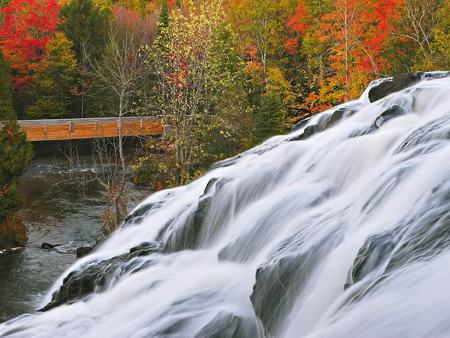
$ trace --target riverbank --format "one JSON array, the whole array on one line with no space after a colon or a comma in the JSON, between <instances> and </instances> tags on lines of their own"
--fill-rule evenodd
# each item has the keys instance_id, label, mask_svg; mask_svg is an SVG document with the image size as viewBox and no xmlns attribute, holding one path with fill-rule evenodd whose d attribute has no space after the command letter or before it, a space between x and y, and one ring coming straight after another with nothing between
<instances>
[{"instance_id":1,"label":"riverbank","mask_svg":"<svg viewBox=\"0 0 450 338\"><path fill-rule=\"evenodd\" d=\"M34 312L39 305L42 298L60 274L76 260L76 251L78 247L93 245L98 237L101 230L101 216L106 204L102 194L95 189L88 190L84 196L64 187L58 183L61 174L68 170L64 165L62 159L54 149L43 149L37 151L28 171L20 180L20 189L25 199L25 203L20 215L27 228L28 239L23 248L0 249L0 323L24 313ZM128 187L131 197L129 206L132 207L148 194L148 191L139 189L129 182ZM83 165L79 170L89 170L91 156L85 155ZM53 249L42 249L41 246L44 242L61 245Z\"/></svg>"}]
</instances>

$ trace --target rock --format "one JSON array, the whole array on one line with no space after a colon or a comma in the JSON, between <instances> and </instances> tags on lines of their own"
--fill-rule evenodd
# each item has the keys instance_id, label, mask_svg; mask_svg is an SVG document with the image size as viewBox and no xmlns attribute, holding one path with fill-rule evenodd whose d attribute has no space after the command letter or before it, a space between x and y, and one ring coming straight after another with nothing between
<instances>
[{"instance_id":1,"label":"rock","mask_svg":"<svg viewBox=\"0 0 450 338\"><path fill-rule=\"evenodd\" d=\"M214 224L206 224L206 219L215 195L216 195L228 180L221 178L211 178L207 184L203 193L200 197L197 205L194 211L189 216L184 224L180 225L171 232L166 242L165 251L172 252L195 248L198 244L201 238L201 234L205 226L209 226L210 230L214 228Z\"/></svg>"},{"instance_id":2,"label":"rock","mask_svg":"<svg viewBox=\"0 0 450 338\"><path fill-rule=\"evenodd\" d=\"M294 131L298 130L303 127L311 120L312 116L309 116L302 119L298 122L296 123L292 129L292 131Z\"/></svg>"},{"instance_id":3,"label":"rock","mask_svg":"<svg viewBox=\"0 0 450 338\"><path fill-rule=\"evenodd\" d=\"M3 248L5 249L0 248L0 255L18 252L23 250L25 248L23 247L13 247L11 248Z\"/></svg>"},{"instance_id":4,"label":"rock","mask_svg":"<svg viewBox=\"0 0 450 338\"><path fill-rule=\"evenodd\" d=\"M239 153L239 155L217 162L211 165L208 171L210 171L218 168L227 167L232 165L237 162L237 160L241 158L242 157Z\"/></svg>"},{"instance_id":5,"label":"rock","mask_svg":"<svg viewBox=\"0 0 450 338\"><path fill-rule=\"evenodd\" d=\"M368 94L370 102L374 102L379 100L383 98L392 93L397 92L406 88L413 85L422 79L424 73L420 72L415 72L411 73L408 73L396 76L391 79L384 81L370 89Z\"/></svg>"},{"instance_id":6,"label":"rock","mask_svg":"<svg viewBox=\"0 0 450 338\"><path fill-rule=\"evenodd\" d=\"M316 133L320 130L317 125L309 125L311 126L307 126L302 133L289 139L289 141L297 141L304 140L308 138Z\"/></svg>"},{"instance_id":7,"label":"rock","mask_svg":"<svg viewBox=\"0 0 450 338\"><path fill-rule=\"evenodd\" d=\"M82 247L78 247L76 250L76 257L79 258L83 257L89 254L94 248L93 246L84 246Z\"/></svg>"},{"instance_id":8,"label":"rock","mask_svg":"<svg viewBox=\"0 0 450 338\"><path fill-rule=\"evenodd\" d=\"M387 259L394 249L397 242L396 238L397 230L393 231L387 231L383 233L374 235L368 238L364 244L359 250L351 268L350 268L344 288L345 289L355 284L371 273L380 268Z\"/></svg>"},{"instance_id":9,"label":"rock","mask_svg":"<svg viewBox=\"0 0 450 338\"><path fill-rule=\"evenodd\" d=\"M343 107L344 108L340 108L334 111L331 115L325 122L321 128L321 130L324 130L332 127L338 123L343 118L345 113L349 111L347 108Z\"/></svg>"},{"instance_id":10,"label":"rock","mask_svg":"<svg viewBox=\"0 0 450 338\"><path fill-rule=\"evenodd\" d=\"M302 133L293 137L288 140L290 141L295 141L304 140L308 138L317 133L330 128L337 124L343 118L345 114L352 114L357 111L354 107L347 106L337 109L330 114L326 114L321 116L315 124L310 125L306 127ZM312 117L308 117L300 121L294 126L293 131L295 131L303 127L310 121Z\"/></svg>"},{"instance_id":11,"label":"rock","mask_svg":"<svg viewBox=\"0 0 450 338\"><path fill-rule=\"evenodd\" d=\"M388 278L394 273L407 268L413 264L432 260L436 257L436 253L450 250L450 182L443 185L434 188L429 198L426 209L416 209L409 217L404 219L393 229L369 237L359 251L348 274L344 289L353 288L353 292L349 293L345 303L356 302L363 298L370 291Z\"/></svg>"},{"instance_id":12,"label":"rock","mask_svg":"<svg viewBox=\"0 0 450 338\"><path fill-rule=\"evenodd\" d=\"M407 111L402 107L398 105L394 105L385 111L375 120L374 125L375 128L379 128L384 124L389 121L400 116L407 114Z\"/></svg>"},{"instance_id":13,"label":"rock","mask_svg":"<svg viewBox=\"0 0 450 338\"><path fill-rule=\"evenodd\" d=\"M84 298L95 292L100 292L104 291L111 281L111 277L117 278L122 275L135 273L153 264L153 260L149 260L143 261L136 258L162 252L161 244L156 242L145 243L130 249L129 253L113 257L108 259L89 262L82 266L78 270L70 272L64 279L62 284L58 290L52 295L52 300L43 308L38 311L46 311L63 304L73 302Z\"/></svg>"},{"instance_id":14,"label":"rock","mask_svg":"<svg viewBox=\"0 0 450 338\"><path fill-rule=\"evenodd\" d=\"M223 338L246 337L252 337L256 338L260 337L264 337L264 330L260 322L255 319L251 318L240 317L230 313L220 312L196 334L196 338Z\"/></svg>"},{"instance_id":15,"label":"rock","mask_svg":"<svg viewBox=\"0 0 450 338\"><path fill-rule=\"evenodd\" d=\"M288 238L280 244L278 249L267 258L266 262L257 269L253 291L250 297L256 314L260 319L265 329L268 333L267 337L275 337L277 332L279 332L282 319L289 314L295 302L296 297L302 292L306 292L307 281L309 276L313 273L317 267L321 257L329 248L334 247L340 242L340 229L336 228L335 232L313 244L305 252L301 244L305 239L304 234L300 231L299 233Z\"/></svg>"},{"instance_id":16,"label":"rock","mask_svg":"<svg viewBox=\"0 0 450 338\"><path fill-rule=\"evenodd\" d=\"M44 242L44 243L41 244L41 249L45 249L48 250L53 249L57 247L63 245L61 244L53 244Z\"/></svg>"}]
</instances>

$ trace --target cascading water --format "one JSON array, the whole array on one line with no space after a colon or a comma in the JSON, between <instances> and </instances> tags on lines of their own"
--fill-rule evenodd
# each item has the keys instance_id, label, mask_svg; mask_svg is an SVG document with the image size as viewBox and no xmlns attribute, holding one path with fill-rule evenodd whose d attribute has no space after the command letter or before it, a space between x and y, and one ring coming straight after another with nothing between
<instances>
[{"instance_id":1,"label":"cascading water","mask_svg":"<svg viewBox=\"0 0 450 338\"><path fill-rule=\"evenodd\" d=\"M423 74L423 80L373 103L369 101L368 89L359 100L332 109L303 122L289 135L276 137L237 157L218 164L202 178L187 186L154 194L136 208L122 227L94 253L76 263L56 283L43 303L44 311L19 317L0 326L1 337L339 337L450 337L450 331L450 186L450 78L443 73ZM374 82L373 87L390 80Z\"/></svg>"}]
</instances>

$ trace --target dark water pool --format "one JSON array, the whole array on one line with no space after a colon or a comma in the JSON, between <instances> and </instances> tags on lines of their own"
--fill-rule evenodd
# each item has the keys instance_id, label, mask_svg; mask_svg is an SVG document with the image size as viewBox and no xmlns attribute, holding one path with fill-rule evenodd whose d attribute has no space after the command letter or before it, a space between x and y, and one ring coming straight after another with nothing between
<instances>
[{"instance_id":1,"label":"dark water pool","mask_svg":"<svg viewBox=\"0 0 450 338\"><path fill-rule=\"evenodd\" d=\"M83 196L58 184L58 172L62 171L54 161L47 158L33 160L30 169L21 181L21 189L25 197L25 208L20 212L28 229L29 240L24 250L0 256L0 323L22 314L32 312L37 308L46 292L58 277L76 258L74 251L76 247L94 243L100 231L101 225L101 217L105 204L102 194L95 190L90 192ZM131 197L130 208L149 192L137 190L134 186L130 184ZM64 245L58 250L44 250L39 247L44 242Z\"/></svg>"}]
</instances>

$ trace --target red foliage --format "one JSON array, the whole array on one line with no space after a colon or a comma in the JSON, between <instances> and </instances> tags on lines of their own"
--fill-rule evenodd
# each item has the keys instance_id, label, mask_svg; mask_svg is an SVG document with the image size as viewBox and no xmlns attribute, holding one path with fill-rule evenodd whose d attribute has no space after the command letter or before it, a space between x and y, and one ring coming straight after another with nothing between
<instances>
[{"instance_id":1,"label":"red foliage","mask_svg":"<svg viewBox=\"0 0 450 338\"><path fill-rule=\"evenodd\" d=\"M287 51L290 55L295 55L298 49L298 47L299 43L298 38L289 38L286 40L285 47Z\"/></svg>"},{"instance_id":2,"label":"red foliage","mask_svg":"<svg viewBox=\"0 0 450 338\"><path fill-rule=\"evenodd\" d=\"M332 54L330 57L331 67L338 71L344 70L344 64L348 64L348 76L364 72L375 77L390 65L382 56L387 44L388 38L393 29L392 21L396 18L397 9L400 0L336 0L334 11L324 15L321 19L321 24L322 34L325 41L330 39L333 41Z\"/></svg>"},{"instance_id":3,"label":"red foliage","mask_svg":"<svg viewBox=\"0 0 450 338\"><path fill-rule=\"evenodd\" d=\"M300 0L298 6L297 6L295 15L289 19L288 23L288 27L294 32L296 33L303 34L310 26L308 22L309 18L309 16L306 4L305 4L304 0Z\"/></svg>"},{"instance_id":4,"label":"red foliage","mask_svg":"<svg viewBox=\"0 0 450 338\"><path fill-rule=\"evenodd\" d=\"M295 14L289 19L287 25L291 32L295 33L297 36L288 39L285 44L285 47L288 53L292 55L295 55L297 51L299 42L298 40L298 36L302 36L306 30L310 28L309 19L310 21L308 10L304 0L299 0L296 10Z\"/></svg>"},{"instance_id":5,"label":"red foliage","mask_svg":"<svg viewBox=\"0 0 450 338\"><path fill-rule=\"evenodd\" d=\"M0 28L0 42L5 56L14 71L13 86L16 91L23 91L31 86L33 71L37 63L45 57L45 52L47 45L50 40L60 21L58 17L59 11L59 6L56 0L11 0L8 6L2 7L1 12L4 17L4 21Z\"/></svg>"},{"instance_id":6,"label":"red foliage","mask_svg":"<svg viewBox=\"0 0 450 338\"><path fill-rule=\"evenodd\" d=\"M136 9L129 9L122 7L113 8L114 19L113 23L118 33L126 35L129 38L135 41L130 41L138 44L149 43L154 40L157 34L157 17L154 15L143 16Z\"/></svg>"}]
</instances>

